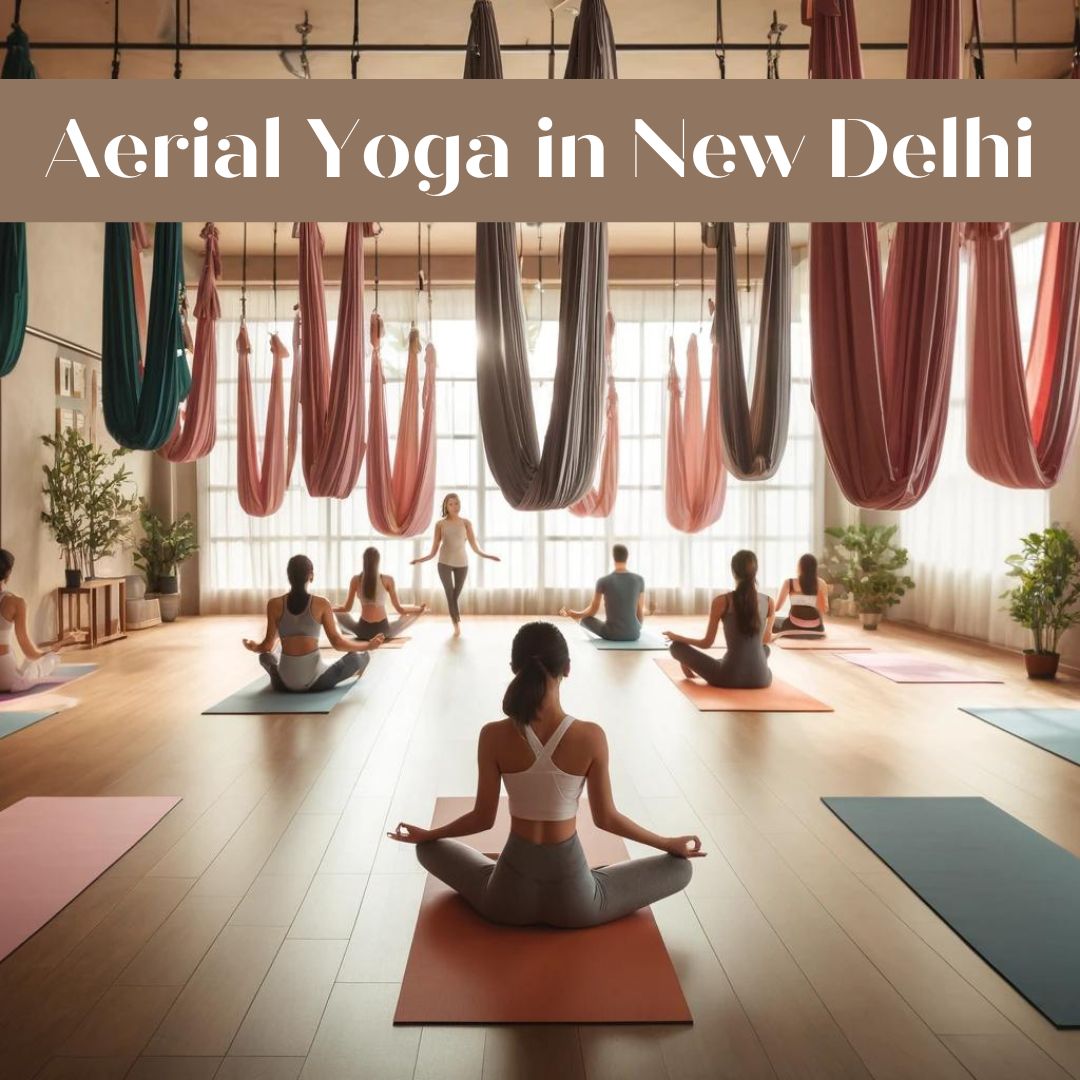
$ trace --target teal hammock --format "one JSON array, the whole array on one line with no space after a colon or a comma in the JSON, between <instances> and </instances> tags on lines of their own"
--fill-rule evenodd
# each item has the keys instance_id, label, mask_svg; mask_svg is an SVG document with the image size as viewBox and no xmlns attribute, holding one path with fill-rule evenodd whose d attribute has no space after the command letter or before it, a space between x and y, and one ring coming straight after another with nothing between
<instances>
[{"instance_id":1,"label":"teal hammock","mask_svg":"<svg viewBox=\"0 0 1080 1080\"><path fill-rule=\"evenodd\" d=\"M190 389L191 376L183 349L182 323L179 302L184 285L181 223L157 223L155 233L152 282L148 315L145 364L140 365L140 344L134 292L132 235L130 223L106 223L105 230L102 361L102 402L106 428L118 444L129 449L157 450L168 440L176 422L179 405Z\"/></svg>"},{"instance_id":2,"label":"teal hammock","mask_svg":"<svg viewBox=\"0 0 1080 1080\"><path fill-rule=\"evenodd\" d=\"M14 370L24 344L28 314L28 291L26 225L20 222L0 222L0 379ZM27 35L16 22L6 41L6 53L0 79L33 79L37 77L30 55Z\"/></svg>"}]
</instances>

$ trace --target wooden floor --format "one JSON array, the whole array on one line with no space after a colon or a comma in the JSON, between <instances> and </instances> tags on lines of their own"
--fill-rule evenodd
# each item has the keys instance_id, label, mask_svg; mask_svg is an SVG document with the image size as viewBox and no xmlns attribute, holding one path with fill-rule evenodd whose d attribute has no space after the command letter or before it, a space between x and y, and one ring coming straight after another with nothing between
<instances>
[{"instance_id":1,"label":"wooden floor","mask_svg":"<svg viewBox=\"0 0 1080 1080\"><path fill-rule=\"evenodd\" d=\"M0 807L29 795L174 794L184 800L155 830L0 967L0 1077L96 1080L241 1080L603 1078L913 1077L1042 1080L1080 1075L1080 1032L1058 1032L997 976L819 803L828 794L980 795L1080 855L1080 769L957 710L958 704L1049 705L1080 701L1080 682L1029 685L1017 656L890 626L874 642L971 663L1006 677L1005 685L899 686L824 653L774 653L776 673L836 706L833 714L699 714L657 669L652 652L598 652L570 632L574 666L563 697L570 712L603 722L611 741L616 798L624 810L660 832L699 832L708 851L687 892L654 908L695 1018L693 1027L393 1028L391 1020L424 881L410 850L384 839L385 828L401 819L426 823L435 796L472 792L476 730L498 714L515 620L474 620L455 643L444 621L421 621L406 649L377 655L359 687L330 716L202 717L199 711L249 681L258 670L238 642L253 620L187 619L84 654L103 669L69 689L75 708L0 741Z\"/></svg>"}]
</instances>

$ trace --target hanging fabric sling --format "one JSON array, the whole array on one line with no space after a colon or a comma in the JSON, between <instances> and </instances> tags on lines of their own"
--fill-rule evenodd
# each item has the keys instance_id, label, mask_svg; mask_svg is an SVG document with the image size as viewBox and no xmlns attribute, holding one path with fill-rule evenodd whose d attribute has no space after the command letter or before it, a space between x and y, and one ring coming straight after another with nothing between
<instances>
[{"instance_id":1,"label":"hanging fabric sling","mask_svg":"<svg viewBox=\"0 0 1080 1080\"><path fill-rule=\"evenodd\" d=\"M477 384L481 427L489 469L505 497L516 510L535 510L568 507L590 490L599 454L605 395L604 341L607 288L607 224L567 222L565 234L557 357L550 419L541 452L529 374L524 311L513 222L485 222L477 224L476 259ZM603 0L583 0L573 29L565 78L615 78L615 50L610 21ZM464 77L494 79L503 77L497 29L490 0L477 0L473 8Z\"/></svg>"},{"instance_id":2,"label":"hanging fabric sling","mask_svg":"<svg viewBox=\"0 0 1080 1080\"><path fill-rule=\"evenodd\" d=\"M102 360L102 394L106 427L116 442L129 449L156 450L166 442L174 428L180 403L190 390L191 376L184 354L179 298L183 288L182 227L180 223L158 223L155 229L153 271L148 318L146 354L141 372L130 224L109 222L105 227Z\"/></svg>"},{"instance_id":3,"label":"hanging fabric sling","mask_svg":"<svg viewBox=\"0 0 1080 1080\"><path fill-rule=\"evenodd\" d=\"M614 315L609 311L607 315L605 335L605 365L607 373L607 389L605 427L598 485L592 488L580 499L569 507L570 511L576 516L605 518L611 514L617 497L619 461L619 427L618 398L612 364L613 343L615 331Z\"/></svg>"},{"instance_id":4,"label":"hanging fabric sling","mask_svg":"<svg viewBox=\"0 0 1080 1080\"><path fill-rule=\"evenodd\" d=\"M216 443L217 345L217 323L220 317L220 305L216 283L221 271L217 227L208 222L200 234L204 242L204 258L197 291L194 313L197 322L191 372L191 389L170 439L158 452L172 463L192 462L208 455Z\"/></svg>"},{"instance_id":5,"label":"hanging fabric sling","mask_svg":"<svg viewBox=\"0 0 1080 1080\"><path fill-rule=\"evenodd\" d=\"M1014 488L1047 488L1056 484L1072 443L1077 421L1080 356L1080 228L1076 222L1052 222L1047 225L1033 330L1026 367L1021 349L1010 228L1007 223L968 223L962 231L970 258L967 358L967 458L972 470L992 482ZM1074 48L1070 79L1080 78L1080 15L1074 24Z\"/></svg>"},{"instance_id":6,"label":"hanging fabric sling","mask_svg":"<svg viewBox=\"0 0 1080 1080\"><path fill-rule=\"evenodd\" d=\"M432 519L436 464L435 416L436 410L435 387L436 351L429 342L424 353L424 376L422 393L419 379L420 335L416 328L410 330L403 398L393 464L391 468L381 348L384 326L378 312L371 315L371 356L369 438L367 464L367 503L370 521L377 532L386 536L411 537L426 532ZM422 426L419 415L422 401L423 408Z\"/></svg>"},{"instance_id":7,"label":"hanging fabric sling","mask_svg":"<svg viewBox=\"0 0 1080 1080\"><path fill-rule=\"evenodd\" d=\"M669 339L669 402L665 488L665 506L668 522L680 532L695 533L715 523L722 514L726 496L727 473L724 464L719 412L719 350L714 344L707 411L703 423L701 402L702 392L697 336L691 335L688 346L684 406L683 394L675 363L674 339Z\"/></svg>"},{"instance_id":8,"label":"hanging fabric sling","mask_svg":"<svg viewBox=\"0 0 1080 1080\"><path fill-rule=\"evenodd\" d=\"M347 499L356 485L365 454L363 302L363 237L375 235L372 223L351 223L347 225L338 316L332 366L325 303L323 264L324 243L317 223L301 223L299 231L299 306L301 325L300 346L301 458L306 485L311 496Z\"/></svg>"},{"instance_id":9,"label":"hanging fabric sling","mask_svg":"<svg viewBox=\"0 0 1080 1080\"><path fill-rule=\"evenodd\" d=\"M882 289L876 224L814 222L810 232L810 298L813 400L830 465L846 498L857 506L895 510L915 504L927 490L938 467L946 423L956 323L959 258L958 227L953 223L899 223ZM960 73L961 29L960 0L911 0L907 78L958 78ZM804 21L811 22L810 71L812 78L862 78L853 0L812 0L804 0Z\"/></svg>"},{"instance_id":10,"label":"hanging fabric sling","mask_svg":"<svg viewBox=\"0 0 1080 1080\"><path fill-rule=\"evenodd\" d=\"M964 227L965 242L971 256L968 307L967 430L967 459L974 472L995 483L1012 488L1048 488L1057 483L1075 432L1078 400L1080 304L1080 224L1053 222L1047 228L1033 332L1026 367L1021 347L1009 224L1005 223L970 223Z\"/></svg>"},{"instance_id":11,"label":"hanging fabric sling","mask_svg":"<svg viewBox=\"0 0 1080 1080\"><path fill-rule=\"evenodd\" d=\"M251 347L246 325L242 322L237 344L238 367L237 458L238 497L243 510L251 516L264 517L277 513L283 503L291 477L297 449L297 425L299 409L299 379L295 364L291 384L287 445L286 438L283 361L290 354L277 334L272 334L270 340L272 367L261 469L259 463L250 359ZM293 331L293 356L299 355L299 320L297 316Z\"/></svg>"},{"instance_id":12,"label":"hanging fabric sling","mask_svg":"<svg viewBox=\"0 0 1080 1080\"><path fill-rule=\"evenodd\" d=\"M26 226L23 222L0 222L0 378L10 374L16 365L24 344L28 315L28 284ZM30 56L28 38L19 24L19 12L17 7L12 29L6 40L6 53L0 79L36 79L37 75Z\"/></svg>"},{"instance_id":13,"label":"hanging fabric sling","mask_svg":"<svg viewBox=\"0 0 1080 1080\"><path fill-rule=\"evenodd\" d=\"M752 401L748 401L742 349L735 256L735 236L733 223L721 223L716 256L716 277L713 340L719 356L719 418L727 469L740 480L765 480L773 476L781 463L787 439L790 396L791 268L789 225L769 223L761 295L761 305Z\"/></svg>"}]
</instances>

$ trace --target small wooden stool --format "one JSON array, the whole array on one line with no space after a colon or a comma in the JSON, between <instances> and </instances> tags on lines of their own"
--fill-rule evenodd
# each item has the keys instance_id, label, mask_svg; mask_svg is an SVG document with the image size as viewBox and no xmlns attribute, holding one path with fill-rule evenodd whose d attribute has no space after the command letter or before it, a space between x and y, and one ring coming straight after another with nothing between
<instances>
[{"instance_id":1,"label":"small wooden stool","mask_svg":"<svg viewBox=\"0 0 1080 1080\"><path fill-rule=\"evenodd\" d=\"M61 586L57 590L57 606L58 640L62 640L68 633L83 637L90 648L126 637L126 583L124 578L94 578L85 580L78 589L70 590ZM86 597L86 622L83 621L83 597Z\"/></svg>"}]
</instances>

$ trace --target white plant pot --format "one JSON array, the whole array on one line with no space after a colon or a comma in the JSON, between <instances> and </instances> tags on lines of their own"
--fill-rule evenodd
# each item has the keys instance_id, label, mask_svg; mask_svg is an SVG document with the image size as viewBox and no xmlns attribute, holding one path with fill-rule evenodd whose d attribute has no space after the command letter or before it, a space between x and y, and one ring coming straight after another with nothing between
<instances>
[{"instance_id":1,"label":"white plant pot","mask_svg":"<svg viewBox=\"0 0 1080 1080\"><path fill-rule=\"evenodd\" d=\"M140 574L133 574L125 576L125 594L127 599L134 600L141 600L145 598L147 590L146 579Z\"/></svg>"},{"instance_id":2,"label":"white plant pot","mask_svg":"<svg viewBox=\"0 0 1080 1080\"><path fill-rule=\"evenodd\" d=\"M880 612L861 612L860 616L863 628L866 630L877 630L884 614Z\"/></svg>"},{"instance_id":3,"label":"white plant pot","mask_svg":"<svg viewBox=\"0 0 1080 1080\"><path fill-rule=\"evenodd\" d=\"M179 614L181 595L177 593L158 593L148 594L148 598L156 599L159 604L162 622L171 622L176 620Z\"/></svg>"}]
</instances>

